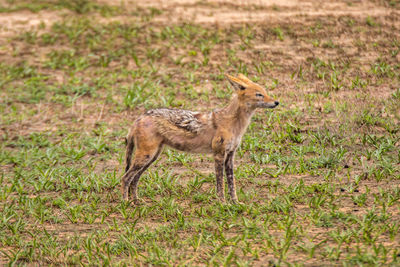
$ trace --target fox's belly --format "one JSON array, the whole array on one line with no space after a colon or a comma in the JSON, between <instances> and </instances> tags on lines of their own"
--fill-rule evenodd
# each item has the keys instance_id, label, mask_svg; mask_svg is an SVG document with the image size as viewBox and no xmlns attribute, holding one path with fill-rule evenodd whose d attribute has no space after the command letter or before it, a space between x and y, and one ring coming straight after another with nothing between
<instances>
[{"instance_id":1,"label":"fox's belly","mask_svg":"<svg viewBox=\"0 0 400 267\"><path fill-rule=\"evenodd\" d=\"M207 140L203 140L207 142L198 142L201 141L196 138L192 140L177 140L177 138L166 138L163 143L175 149L182 151L193 153L212 153L212 142Z\"/></svg>"}]
</instances>

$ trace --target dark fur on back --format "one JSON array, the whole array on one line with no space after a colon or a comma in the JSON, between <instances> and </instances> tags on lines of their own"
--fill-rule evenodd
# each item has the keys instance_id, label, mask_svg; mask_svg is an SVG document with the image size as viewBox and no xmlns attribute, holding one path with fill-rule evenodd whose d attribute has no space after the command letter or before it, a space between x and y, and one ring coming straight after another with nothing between
<instances>
[{"instance_id":1,"label":"dark fur on back","mask_svg":"<svg viewBox=\"0 0 400 267\"><path fill-rule=\"evenodd\" d=\"M187 110L173 109L162 108L158 109L153 109L146 112L145 115L160 117L167 119L170 123L178 127L193 133L198 133L203 126L202 122L196 117L201 113Z\"/></svg>"}]
</instances>

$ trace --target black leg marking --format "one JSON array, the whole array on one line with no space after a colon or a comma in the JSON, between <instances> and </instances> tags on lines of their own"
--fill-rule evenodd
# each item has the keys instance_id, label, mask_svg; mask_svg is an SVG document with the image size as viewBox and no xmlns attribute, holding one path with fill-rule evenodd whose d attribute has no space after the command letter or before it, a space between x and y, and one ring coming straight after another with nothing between
<instances>
[{"instance_id":1,"label":"black leg marking","mask_svg":"<svg viewBox=\"0 0 400 267\"><path fill-rule=\"evenodd\" d=\"M238 201L236 193L236 188L234 176L233 171L233 167L234 151L229 151L225 160L225 172L227 177L227 181L229 192L232 202L237 203Z\"/></svg>"},{"instance_id":2,"label":"black leg marking","mask_svg":"<svg viewBox=\"0 0 400 267\"><path fill-rule=\"evenodd\" d=\"M224 190L223 172L224 164L224 156L222 155L216 155L214 156L215 160L215 170L216 178L217 196L219 197L221 201L225 201Z\"/></svg>"},{"instance_id":3,"label":"black leg marking","mask_svg":"<svg viewBox=\"0 0 400 267\"><path fill-rule=\"evenodd\" d=\"M126 164L125 173L127 173L130 168L131 164L132 155L134 147L134 143L133 136L129 136L128 138L125 138L126 144Z\"/></svg>"},{"instance_id":4,"label":"black leg marking","mask_svg":"<svg viewBox=\"0 0 400 267\"><path fill-rule=\"evenodd\" d=\"M139 170L134 176L131 180L129 186L129 190L132 194L135 201L138 199L137 194L137 188L139 180L144 171L157 159L163 149L160 148L150 161ZM149 158L149 155L146 155L146 158Z\"/></svg>"},{"instance_id":5,"label":"black leg marking","mask_svg":"<svg viewBox=\"0 0 400 267\"><path fill-rule=\"evenodd\" d=\"M133 164L129 169L124 175L122 178L122 188L123 198L128 201L129 186L131 183L136 173L142 169L143 168L143 164Z\"/></svg>"}]
</instances>

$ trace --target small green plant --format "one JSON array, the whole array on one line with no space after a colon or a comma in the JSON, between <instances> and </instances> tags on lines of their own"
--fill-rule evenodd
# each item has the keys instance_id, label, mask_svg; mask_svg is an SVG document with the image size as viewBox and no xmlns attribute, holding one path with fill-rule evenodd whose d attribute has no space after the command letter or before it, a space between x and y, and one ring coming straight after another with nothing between
<instances>
[{"instance_id":1,"label":"small green plant","mask_svg":"<svg viewBox=\"0 0 400 267\"><path fill-rule=\"evenodd\" d=\"M367 16L366 20L366 24L371 27L373 27L377 25L375 21L371 16Z\"/></svg>"},{"instance_id":2,"label":"small green plant","mask_svg":"<svg viewBox=\"0 0 400 267\"><path fill-rule=\"evenodd\" d=\"M281 28L279 27L274 28L272 29L272 33L282 41L284 40L284 34Z\"/></svg>"}]
</instances>

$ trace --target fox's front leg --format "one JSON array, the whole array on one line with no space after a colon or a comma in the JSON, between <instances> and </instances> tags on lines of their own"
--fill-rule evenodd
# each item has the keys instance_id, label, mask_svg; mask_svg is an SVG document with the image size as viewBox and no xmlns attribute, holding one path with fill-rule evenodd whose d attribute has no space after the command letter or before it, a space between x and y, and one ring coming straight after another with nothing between
<instances>
[{"instance_id":1,"label":"fox's front leg","mask_svg":"<svg viewBox=\"0 0 400 267\"><path fill-rule=\"evenodd\" d=\"M223 177L224 161L224 154L219 153L214 155L215 165L216 185L217 191L217 195L219 199L223 202L225 201L224 190L224 181Z\"/></svg>"},{"instance_id":2,"label":"fox's front leg","mask_svg":"<svg viewBox=\"0 0 400 267\"><path fill-rule=\"evenodd\" d=\"M227 177L227 181L229 193L231 198L231 201L236 204L238 201L236 193L236 189L234 177L233 172L233 163L234 155L235 151L230 151L229 153L228 151L225 161L225 172Z\"/></svg>"},{"instance_id":3,"label":"fox's front leg","mask_svg":"<svg viewBox=\"0 0 400 267\"><path fill-rule=\"evenodd\" d=\"M212 141L212 148L214 153L215 167L216 183L217 195L222 202L226 201L225 200L224 191L224 180L223 175L224 171L224 167L226 152L226 142L227 138L225 136L223 132L218 132L214 137Z\"/></svg>"}]
</instances>

